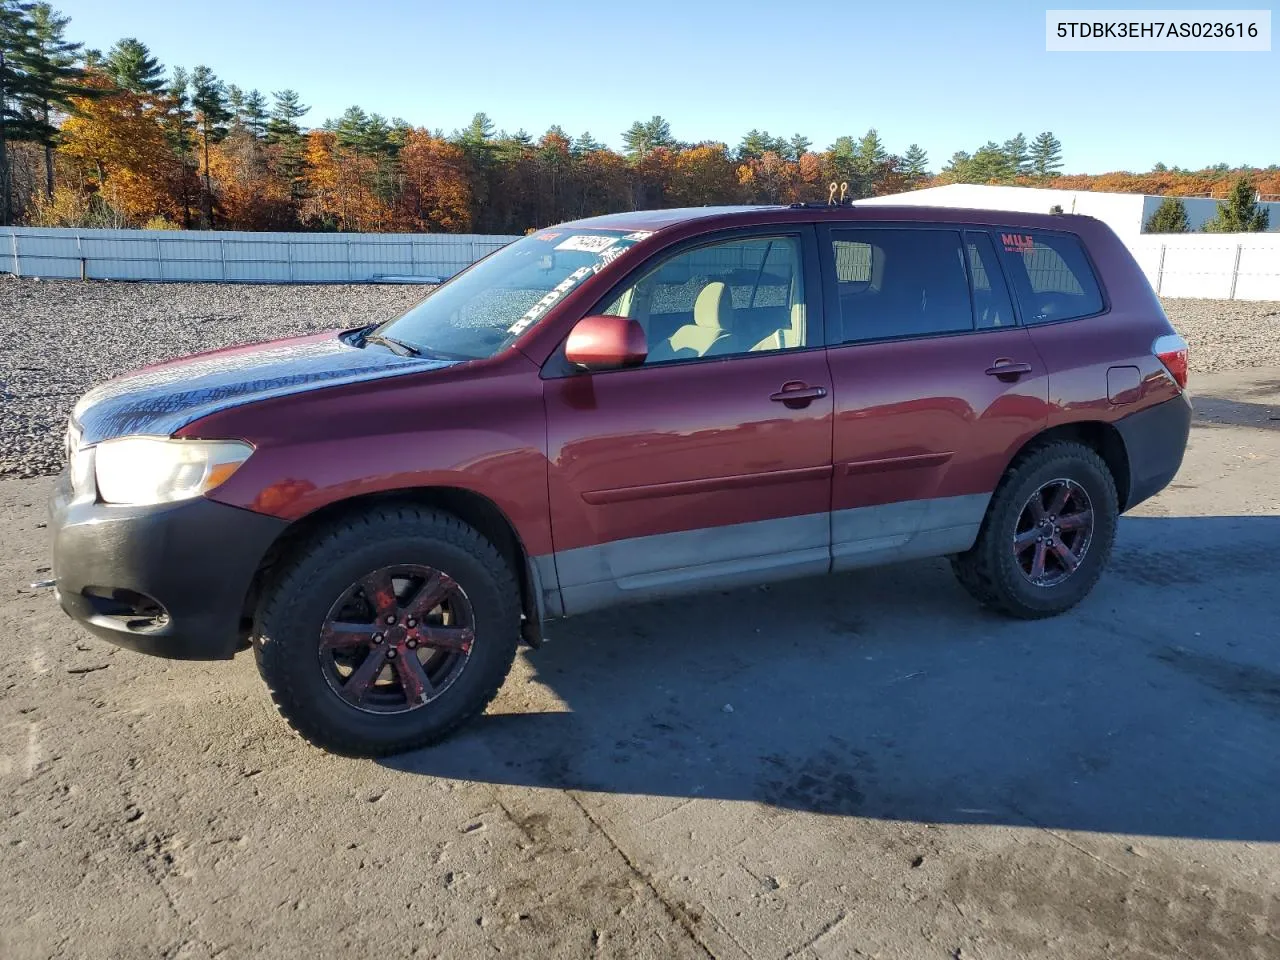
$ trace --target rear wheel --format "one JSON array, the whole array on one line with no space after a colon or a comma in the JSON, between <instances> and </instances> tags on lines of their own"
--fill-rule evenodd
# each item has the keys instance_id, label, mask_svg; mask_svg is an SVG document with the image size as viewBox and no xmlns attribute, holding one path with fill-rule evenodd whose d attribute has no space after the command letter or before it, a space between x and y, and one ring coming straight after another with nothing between
<instances>
[{"instance_id":1,"label":"rear wheel","mask_svg":"<svg viewBox=\"0 0 1280 960\"><path fill-rule=\"evenodd\" d=\"M280 714L308 741L335 752L366 757L394 753L434 743L483 710L496 693L512 664L519 637L519 596L514 576L498 551L484 537L451 515L408 506L375 509L333 525L296 552L266 592L256 617L254 647L258 665Z\"/></svg>"},{"instance_id":2,"label":"rear wheel","mask_svg":"<svg viewBox=\"0 0 1280 960\"><path fill-rule=\"evenodd\" d=\"M1119 511L1114 481L1104 461L1090 448L1075 442L1054 442L1029 451L1010 467L992 499L975 546L951 560L959 582L982 603L1015 617L1031 619L1055 615L1075 606L1090 592L1106 565L1113 544Z\"/></svg>"}]
</instances>

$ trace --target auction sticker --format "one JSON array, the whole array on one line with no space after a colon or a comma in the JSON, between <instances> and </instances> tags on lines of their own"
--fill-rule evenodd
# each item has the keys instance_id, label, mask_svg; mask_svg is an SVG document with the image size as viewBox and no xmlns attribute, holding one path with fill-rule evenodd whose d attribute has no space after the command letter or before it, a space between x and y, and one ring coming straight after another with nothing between
<instances>
[{"instance_id":1,"label":"auction sticker","mask_svg":"<svg viewBox=\"0 0 1280 960\"><path fill-rule=\"evenodd\" d=\"M614 236L586 235L578 235L567 238L556 245L555 250L578 251L597 253L603 251L615 245L621 238Z\"/></svg>"}]
</instances>

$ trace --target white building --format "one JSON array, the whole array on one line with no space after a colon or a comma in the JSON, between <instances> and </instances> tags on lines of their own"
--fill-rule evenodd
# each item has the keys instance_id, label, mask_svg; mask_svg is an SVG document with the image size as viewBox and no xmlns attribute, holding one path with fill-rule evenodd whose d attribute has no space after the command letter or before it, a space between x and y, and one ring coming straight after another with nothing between
<instances>
[{"instance_id":1,"label":"white building","mask_svg":"<svg viewBox=\"0 0 1280 960\"><path fill-rule=\"evenodd\" d=\"M1144 225L1165 198L1161 196L1008 186L964 184L950 184L910 192L860 200L860 204L902 204L1003 210L1046 213L1057 204L1063 212L1088 215L1104 221L1125 241L1142 233ZM1192 231L1199 230L1217 214L1218 200L1205 198L1180 198L1184 203ZM1269 232L1280 232L1280 201L1260 204L1270 212Z\"/></svg>"}]
</instances>

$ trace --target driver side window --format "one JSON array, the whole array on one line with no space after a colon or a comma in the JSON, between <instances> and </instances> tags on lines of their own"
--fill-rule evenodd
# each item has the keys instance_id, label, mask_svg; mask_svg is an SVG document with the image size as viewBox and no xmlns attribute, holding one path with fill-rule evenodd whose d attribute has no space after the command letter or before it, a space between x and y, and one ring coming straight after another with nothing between
<instances>
[{"instance_id":1,"label":"driver side window","mask_svg":"<svg viewBox=\"0 0 1280 960\"><path fill-rule=\"evenodd\" d=\"M808 331L803 285L802 251L799 236L759 236L708 245L685 251L666 260L625 290L602 312L635 318L645 330L649 350L646 364L806 347Z\"/></svg>"}]
</instances>

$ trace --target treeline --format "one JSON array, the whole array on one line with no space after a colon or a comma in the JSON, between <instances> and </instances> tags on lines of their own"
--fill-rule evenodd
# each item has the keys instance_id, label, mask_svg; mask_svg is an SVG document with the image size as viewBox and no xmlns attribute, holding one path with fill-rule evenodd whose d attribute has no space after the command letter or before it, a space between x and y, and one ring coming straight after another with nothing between
<instances>
[{"instance_id":1,"label":"treeline","mask_svg":"<svg viewBox=\"0 0 1280 960\"><path fill-rule=\"evenodd\" d=\"M501 131L481 112L463 129L446 133L354 108L309 129L309 109L298 92L245 90L216 76L208 66L166 69L140 40L124 38L106 52L87 50L65 37L68 20L44 3L0 0L0 221L56 226L173 227L262 230L520 232L563 220L626 209L729 203L782 203L827 200L829 183L843 184L849 197L881 195L947 182L1002 183L1190 194L1226 193L1228 171L1156 170L1144 175L1116 174L1088 177L1062 175L1062 144L1048 131L1028 140L1023 134L957 153L936 173L930 173L928 155L917 144L892 153L874 128L816 150L809 138L751 130L736 144L679 141L661 116L633 123L621 136L622 150L616 152L588 133L572 135L555 125L539 136ZM1280 193L1280 173L1273 169L1247 172L1256 190ZM1113 178L1129 178L1143 185L1118 187Z\"/></svg>"}]
</instances>

